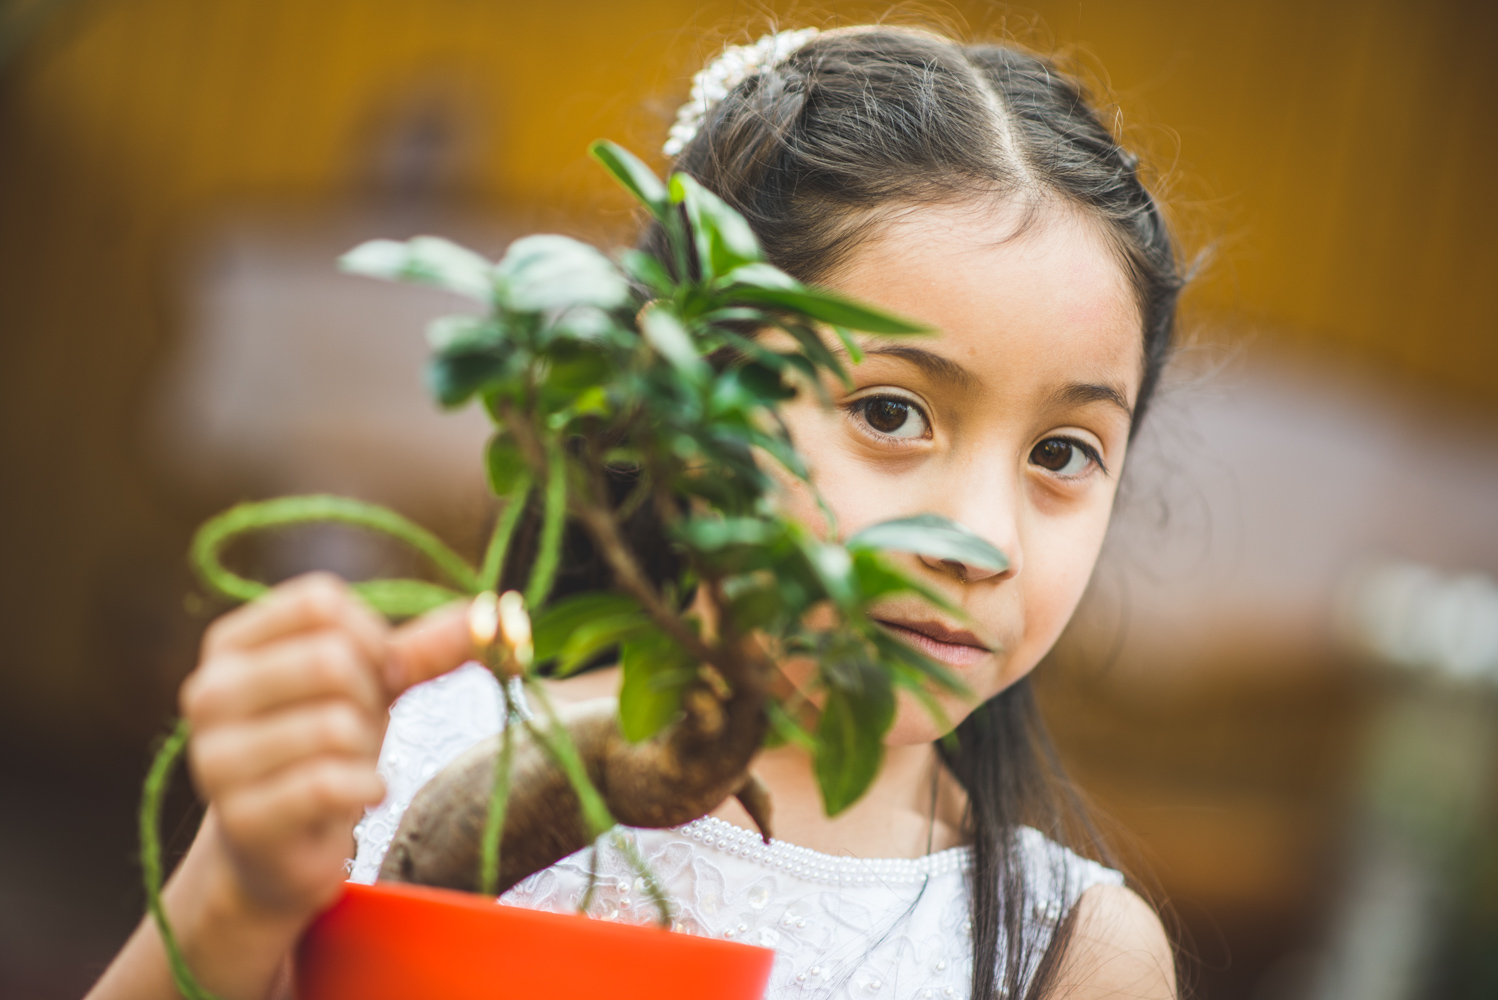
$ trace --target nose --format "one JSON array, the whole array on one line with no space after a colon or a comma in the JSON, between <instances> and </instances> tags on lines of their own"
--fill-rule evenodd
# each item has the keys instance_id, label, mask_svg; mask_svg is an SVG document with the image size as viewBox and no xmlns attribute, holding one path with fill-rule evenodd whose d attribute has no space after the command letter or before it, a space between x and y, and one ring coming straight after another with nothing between
<instances>
[{"instance_id":1,"label":"nose","mask_svg":"<svg viewBox=\"0 0 1498 1000\"><path fill-rule=\"evenodd\" d=\"M1009 578L1015 575L1016 569L1014 558L1009 549L1004 548L1005 555L1010 557L1010 565L1002 570L985 565L978 565L954 559L939 559L921 554L920 560L934 570L954 577L962 583L973 583L996 578Z\"/></svg>"},{"instance_id":2,"label":"nose","mask_svg":"<svg viewBox=\"0 0 1498 1000\"><path fill-rule=\"evenodd\" d=\"M967 584L1012 579L1019 573L1023 563L1019 526L1020 484L989 463L986 475L978 472L978 463L971 463L960 487L947 490L928 508L956 520L996 547L1007 557L1008 565L1003 570L958 560L921 555L920 560L930 568Z\"/></svg>"}]
</instances>

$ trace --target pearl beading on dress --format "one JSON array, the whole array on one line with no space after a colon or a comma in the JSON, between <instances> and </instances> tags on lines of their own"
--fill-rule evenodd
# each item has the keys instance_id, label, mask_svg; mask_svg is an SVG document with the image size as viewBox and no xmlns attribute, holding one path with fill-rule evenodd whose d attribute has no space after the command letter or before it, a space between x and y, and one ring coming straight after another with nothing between
<instances>
[{"instance_id":1,"label":"pearl beading on dress","mask_svg":"<svg viewBox=\"0 0 1498 1000\"><path fill-rule=\"evenodd\" d=\"M834 856L773 839L766 845L758 834L714 817L705 817L677 828L677 832L703 845L810 882L837 885L884 884L911 884L954 871L965 871L971 865L971 851L966 847L956 847L914 859L868 859Z\"/></svg>"}]
</instances>

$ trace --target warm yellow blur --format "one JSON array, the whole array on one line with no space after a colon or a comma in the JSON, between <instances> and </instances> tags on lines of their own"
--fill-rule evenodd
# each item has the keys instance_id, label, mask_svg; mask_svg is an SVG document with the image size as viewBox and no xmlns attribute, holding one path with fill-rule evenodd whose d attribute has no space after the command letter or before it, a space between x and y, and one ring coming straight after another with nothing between
<instances>
[{"instance_id":1,"label":"warm yellow blur","mask_svg":"<svg viewBox=\"0 0 1498 1000\"><path fill-rule=\"evenodd\" d=\"M291 489L344 488L398 504L473 551L490 508L476 477L480 425L430 416L414 387L405 403L369 398L356 339L326 342L347 352L346 401L270 429L218 400L245 365L301 365L282 350L340 322L377 324L384 308L423 311L331 277L331 256L361 238L441 229L496 254L510 237L544 227L617 242L629 239L628 206L583 154L589 140L610 136L654 159L691 73L724 42L758 36L778 10L787 26L858 23L884 6L644 0L540 4L473 0L33 0L0 5L0 433L0 765L11 799L0 806L0 995L76 995L135 913L130 812L147 741L168 715L208 613L181 558L194 525L229 501ZM1385 553L1495 575L1498 443L1498 211L1492 184L1498 156L1498 5L1471 0L1220 3L1069 1L1011 11L986 3L934 4L893 18L983 37L1007 33L1107 77L1124 135L1144 151L1192 253L1211 251L1187 302L1188 329L1218 353L1188 359L1188 375L1238 351L1250 358L1244 408L1219 412L1213 401L1161 408L1162 435L1141 449L1153 471L1046 690L1057 736L1083 783L1137 842L1201 955L1203 998L1301 997L1349 896L1349 857L1385 708L1408 694L1332 634L1332 591L1355 556ZM1151 550L1152 498L1187 465L1172 436L1268 426L1260 413L1306 419L1217 455L1243 483L1160 492L1200 548L1217 573L1124 585L1134 550ZM1272 474L1276 454L1359 451L1383 479L1321 481L1318 466ZM384 564L335 538L311 555L262 554L265 566ZM187 362L203 330L231 330L236 362ZM251 395L249 404L299 415L307 400ZM1375 423L1391 423L1373 436L1336 438L1337 427ZM1254 563L1273 534L1289 555ZM391 379L414 367L392 346ZM185 377L211 398L179 400ZM295 300L301 312L255 311ZM341 381L337 356L321 377ZM1247 562L1220 561L1237 544Z\"/></svg>"}]
</instances>

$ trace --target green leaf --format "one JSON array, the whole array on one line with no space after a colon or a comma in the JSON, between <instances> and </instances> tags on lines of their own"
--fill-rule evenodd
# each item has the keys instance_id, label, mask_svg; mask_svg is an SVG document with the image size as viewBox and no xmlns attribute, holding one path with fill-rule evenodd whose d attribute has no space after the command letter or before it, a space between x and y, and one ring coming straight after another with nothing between
<instances>
[{"instance_id":1,"label":"green leaf","mask_svg":"<svg viewBox=\"0 0 1498 1000\"><path fill-rule=\"evenodd\" d=\"M845 543L850 550L891 550L911 552L939 559L958 561L978 568L1002 572L1010 566L1005 554L966 526L941 516L927 513L906 518L881 522L859 531Z\"/></svg>"},{"instance_id":2,"label":"green leaf","mask_svg":"<svg viewBox=\"0 0 1498 1000\"><path fill-rule=\"evenodd\" d=\"M619 699L619 714L622 733L630 742L640 742L653 736L674 720L680 711L683 690L696 676L695 663L688 653L663 633L653 630L648 633L624 644L621 655L623 677Z\"/></svg>"},{"instance_id":3,"label":"green leaf","mask_svg":"<svg viewBox=\"0 0 1498 1000\"><path fill-rule=\"evenodd\" d=\"M640 317L641 332L652 347L676 368L696 380L704 379L711 373L708 365L700 356L686 328L675 314L663 305L657 304L645 310Z\"/></svg>"},{"instance_id":4,"label":"green leaf","mask_svg":"<svg viewBox=\"0 0 1498 1000\"><path fill-rule=\"evenodd\" d=\"M761 328L774 325L776 318L774 314L763 310L741 306L735 307L715 308L697 318L699 322L715 325L730 324L748 324L755 328Z\"/></svg>"},{"instance_id":5,"label":"green leaf","mask_svg":"<svg viewBox=\"0 0 1498 1000\"><path fill-rule=\"evenodd\" d=\"M500 497L508 497L522 477L530 475L530 469L511 436L506 431L502 430L495 433L489 440L486 448L485 465L489 487L494 495Z\"/></svg>"},{"instance_id":6,"label":"green leaf","mask_svg":"<svg viewBox=\"0 0 1498 1000\"><path fill-rule=\"evenodd\" d=\"M590 245L561 235L542 234L522 238L512 243L494 270L501 298L506 307L517 312L544 313L580 306L592 306L607 310L620 309L630 304L633 296L628 281L609 258Z\"/></svg>"},{"instance_id":7,"label":"green leaf","mask_svg":"<svg viewBox=\"0 0 1498 1000\"><path fill-rule=\"evenodd\" d=\"M853 575L853 563L849 551L841 545L816 541L802 532L797 532L798 541L809 564L832 600L846 608L853 606L857 598Z\"/></svg>"},{"instance_id":8,"label":"green leaf","mask_svg":"<svg viewBox=\"0 0 1498 1000\"><path fill-rule=\"evenodd\" d=\"M480 255L443 238L422 236L407 241L375 240L361 244L342 256L339 261L340 268L347 273L382 279L435 286L485 303L489 302L493 292L490 261Z\"/></svg>"},{"instance_id":9,"label":"green leaf","mask_svg":"<svg viewBox=\"0 0 1498 1000\"><path fill-rule=\"evenodd\" d=\"M599 654L639 636L645 630L651 627L643 612L637 610L618 614L593 618L578 626L568 637L562 646L556 670L557 676L566 676L583 666Z\"/></svg>"},{"instance_id":10,"label":"green leaf","mask_svg":"<svg viewBox=\"0 0 1498 1000\"><path fill-rule=\"evenodd\" d=\"M867 603L895 594L914 591L922 594L929 589L912 580L888 562L876 551L860 550L853 552L853 573L860 599Z\"/></svg>"},{"instance_id":11,"label":"green leaf","mask_svg":"<svg viewBox=\"0 0 1498 1000\"><path fill-rule=\"evenodd\" d=\"M779 588L772 577L770 583L740 589L728 594L730 610L737 627L742 631L771 627L776 620L790 617ZM729 590L725 582L725 591Z\"/></svg>"},{"instance_id":12,"label":"green leaf","mask_svg":"<svg viewBox=\"0 0 1498 1000\"><path fill-rule=\"evenodd\" d=\"M736 267L722 275L717 285L729 288L736 286L752 286L765 289L796 290L805 290L806 286L780 269L771 264L760 261L756 261Z\"/></svg>"},{"instance_id":13,"label":"green leaf","mask_svg":"<svg viewBox=\"0 0 1498 1000\"><path fill-rule=\"evenodd\" d=\"M864 359L864 352L853 339L850 331L845 327L839 325L834 327L835 332L848 354L850 361L855 364L861 363Z\"/></svg>"},{"instance_id":14,"label":"green leaf","mask_svg":"<svg viewBox=\"0 0 1498 1000\"><path fill-rule=\"evenodd\" d=\"M918 649L891 635L876 625L871 631L871 637L883 663L888 666L892 674L897 674L896 667L903 666L916 674L933 682L939 688L949 692L964 695L970 694L970 690L957 674L948 667L927 656Z\"/></svg>"},{"instance_id":15,"label":"green leaf","mask_svg":"<svg viewBox=\"0 0 1498 1000\"><path fill-rule=\"evenodd\" d=\"M619 326L610 314L594 306L579 306L564 310L551 325L545 328L544 334L552 339L563 338L585 342L601 342L619 330Z\"/></svg>"},{"instance_id":16,"label":"green leaf","mask_svg":"<svg viewBox=\"0 0 1498 1000\"><path fill-rule=\"evenodd\" d=\"M665 265L656 257L642 251L630 249L623 252L620 256L620 264L626 274L639 283L646 286L658 297L670 297L675 289L675 283Z\"/></svg>"},{"instance_id":17,"label":"green leaf","mask_svg":"<svg viewBox=\"0 0 1498 1000\"><path fill-rule=\"evenodd\" d=\"M883 738L893 720L895 703L889 676L869 664L843 664L850 668L855 683L829 684L816 735L815 773L821 790L825 812L829 817L838 815L862 795L879 771L884 751Z\"/></svg>"},{"instance_id":18,"label":"green leaf","mask_svg":"<svg viewBox=\"0 0 1498 1000\"><path fill-rule=\"evenodd\" d=\"M851 390L853 386L852 380L841 361L825 344L817 332L802 324L793 322L782 324L782 328L794 338L801 347L804 355L814 363L832 372ZM820 380L815 385L821 387Z\"/></svg>"},{"instance_id":19,"label":"green leaf","mask_svg":"<svg viewBox=\"0 0 1498 1000\"><path fill-rule=\"evenodd\" d=\"M760 303L792 311L832 325L873 333L895 335L928 333L932 330L928 327L823 290L804 287L799 289L766 287L755 285L734 285L726 294L732 301Z\"/></svg>"},{"instance_id":20,"label":"green leaf","mask_svg":"<svg viewBox=\"0 0 1498 1000\"><path fill-rule=\"evenodd\" d=\"M597 140L589 146L589 154L596 160L645 207L658 219L662 219L668 210L670 202L666 187L653 171L636 156L617 144L607 140Z\"/></svg>"},{"instance_id":21,"label":"green leaf","mask_svg":"<svg viewBox=\"0 0 1498 1000\"><path fill-rule=\"evenodd\" d=\"M770 725L770 732L767 736L766 745L793 744L809 752L816 753L816 738L794 720L778 703L769 700L766 704L766 712Z\"/></svg>"},{"instance_id":22,"label":"green leaf","mask_svg":"<svg viewBox=\"0 0 1498 1000\"><path fill-rule=\"evenodd\" d=\"M711 408L714 415L721 416L735 410L746 411L759 407L768 407L795 396L795 390L782 381L777 371L756 361L728 370L716 378L711 397Z\"/></svg>"},{"instance_id":23,"label":"green leaf","mask_svg":"<svg viewBox=\"0 0 1498 1000\"><path fill-rule=\"evenodd\" d=\"M545 383L545 389L569 397L608 383L615 374L608 358L596 350L573 350L552 353L553 361Z\"/></svg>"},{"instance_id":24,"label":"green leaf","mask_svg":"<svg viewBox=\"0 0 1498 1000\"><path fill-rule=\"evenodd\" d=\"M466 315L449 315L432 320L427 326L426 339L433 352L440 355L455 355L492 349L503 343L505 338L505 329L488 318Z\"/></svg>"},{"instance_id":25,"label":"green leaf","mask_svg":"<svg viewBox=\"0 0 1498 1000\"><path fill-rule=\"evenodd\" d=\"M685 204L699 258L703 281L711 281L717 275L760 260L761 252L757 239L744 217L687 174L677 173L670 178L670 193L672 201Z\"/></svg>"},{"instance_id":26,"label":"green leaf","mask_svg":"<svg viewBox=\"0 0 1498 1000\"><path fill-rule=\"evenodd\" d=\"M679 529L682 539L695 549L708 552L734 545L762 546L771 544L783 536L783 529L777 524L758 518L726 518L696 517L684 521Z\"/></svg>"},{"instance_id":27,"label":"green leaf","mask_svg":"<svg viewBox=\"0 0 1498 1000\"><path fill-rule=\"evenodd\" d=\"M919 580L907 574L888 560L882 552L865 549L852 550L854 574L861 599L865 604L896 593L915 593L940 610L960 617L964 616L964 612L941 593Z\"/></svg>"},{"instance_id":28,"label":"green leaf","mask_svg":"<svg viewBox=\"0 0 1498 1000\"><path fill-rule=\"evenodd\" d=\"M482 353L433 358L428 362L425 371L425 378L429 390L442 406L452 408L462 404L496 380L502 379L508 372L509 367L505 360L492 354Z\"/></svg>"},{"instance_id":29,"label":"green leaf","mask_svg":"<svg viewBox=\"0 0 1498 1000\"><path fill-rule=\"evenodd\" d=\"M608 592L590 592L566 598L544 608L533 617L533 642L535 659L538 663L558 657L569 637L584 624L595 619L617 616L638 610L638 603L625 595Z\"/></svg>"},{"instance_id":30,"label":"green leaf","mask_svg":"<svg viewBox=\"0 0 1498 1000\"><path fill-rule=\"evenodd\" d=\"M955 726L945 707L932 691L932 686L927 676L901 662L880 658L881 668L887 670L895 687L905 689L924 708L944 739L950 735ZM955 692L965 697L972 697L967 688L963 687Z\"/></svg>"}]
</instances>

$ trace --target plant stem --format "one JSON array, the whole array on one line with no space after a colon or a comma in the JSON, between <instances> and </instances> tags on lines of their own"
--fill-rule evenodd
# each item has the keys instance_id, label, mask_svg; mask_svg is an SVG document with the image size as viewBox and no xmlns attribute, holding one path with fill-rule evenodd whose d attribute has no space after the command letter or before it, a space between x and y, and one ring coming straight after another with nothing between
<instances>
[{"instance_id":1,"label":"plant stem","mask_svg":"<svg viewBox=\"0 0 1498 1000\"><path fill-rule=\"evenodd\" d=\"M500 682L504 721L481 848L479 892L487 896L495 896L500 870L500 848L509 794L513 756L513 727L520 721L511 701L509 687L501 677Z\"/></svg>"},{"instance_id":2,"label":"plant stem","mask_svg":"<svg viewBox=\"0 0 1498 1000\"><path fill-rule=\"evenodd\" d=\"M505 506L498 516L479 574L480 591L496 590L513 534L534 485L534 477L528 473L522 473L509 493Z\"/></svg>"},{"instance_id":3,"label":"plant stem","mask_svg":"<svg viewBox=\"0 0 1498 1000\"><path fill-rule=\"evenodd\" d=\"M567 489L566 454L558 441L552 439L547 441L545 448L548 463L543 526L540 538L539 549L525 593L527 607L534 610L540 608L551 591L560 559L560 552L566 513Z\"/></svg>"},{"instance_id":4,"label":"plant stem","mask_svg":"<svg viewBox=\"0 0 1498 1000\"><path fill-rule=\"evenodd\" d=\"M140 858L148 910L155 923L165 951L172 979L178 991L188 1000L218 1000L201 986L187 965L165 911L161 896L163 876L160 856L159 817L161 805L172 769L184 750L190 733L188 721L182 718L163 743L152 762L144 786L139 814Z\"/></svg>"},{"instance_id":5,"label":"plant stem","mask_svg":"<svg viewBox=\"0 0 1498 1000\"><path fill-rule=\"evenodd\" d=\"M594 838L590 851L590 860L589 871L585 891L579 903L577 912L582 915L586 915L594 897L599 882L600 848L599 841L602 836L597 834Z\"/></svg>"},{"instance_id":6,"label":"plant stem","mask_svg":"<svg viewBox=\"0 0 1498 1000\"><path fill-rule=\"evenodd\" d=\"M610 512L591 502L579 500L572 505L574 512L592 538L612 570L619 586L638 601L645 612L661 629L699 661L712 663L722 669L719 653L700 639L682 620L678 613L668 605L640 567L621 536Z\"/></svg>"},{"instance_id":7,"label":"plant stem","mask_svg":"<svg viewBox=\"0 0 1498 1000\"><path fill-rule=\"evenodd\" d=\"M631 866L644 884L646 891L657 911L659 925L663 928L670 928L672 921L673 913L669 898L649 864L639 850L638 845L630 834L620 832L617 836L616 847L624 853Z\"/></svg>"},{"instance_id":8,"label":"plant stem","mask_svg":"<svg viewBox=\"0 0 1498 1000\"><path fill-rule=\"evenodd\" d=\"M389 535L420 551L461 592L470 594L479 592L479 578L472 567L432 533L388 508L342 497L318 494L239 504L205 523L194 537L189 557L209 588L230 599L248 602L268 591L267 585L234 574L221 565L220 554L227 544L242 533L309 522L332 522L352 525Z\"/></svg>"},{"instance_id":9,"label":"plant stem","mask_svg":"<svg viewBox=\"0 0 1498 1000\"><path fill-rule=\"evenodd\" d=\"M532 676L525 679L525 691L540 704L547 723L544 729L531 720L525 722L529 732L539 745L563 771L579 800L582 815L594 839L616 824L604 800L594 784L568 732L559 719L552 704L543 687Z\"/></svg>"}]
</instances>

